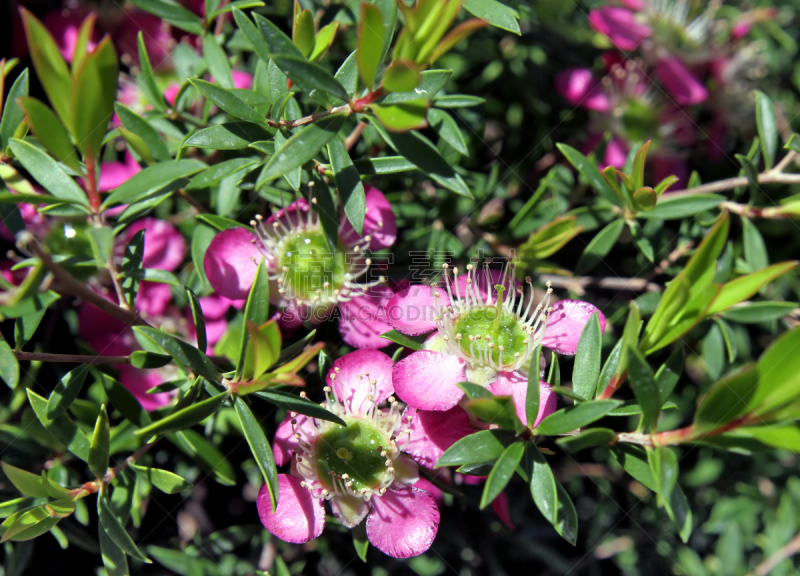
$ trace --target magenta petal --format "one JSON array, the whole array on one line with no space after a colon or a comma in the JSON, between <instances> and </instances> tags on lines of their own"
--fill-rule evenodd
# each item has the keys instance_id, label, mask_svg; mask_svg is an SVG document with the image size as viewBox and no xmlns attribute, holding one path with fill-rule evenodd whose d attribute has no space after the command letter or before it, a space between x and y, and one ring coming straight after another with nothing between
<instances>
[{"instance_id":1,"label":"magenta petal","mask_svg":"<svg viewBox=\"0 0 800 576\"><path fill-rule=\"evenodd\" d=\"M659 78L678 105L685 106L698 104L708 99L708 92L705 87L684 65L678 58L670 57L658 61L656 65L656 72Z\"/></svg>"},{"instance_id":2,"label":"magenta petal","mask_svg":"<svg viewBox=\"0 0 800 576\"><path fill-rule=\"evenodd\" d=\"M252 88L254 77L249 73L244 71L238 70L232 70L232 76L235 88L240 89L248 89Z\"/></svg>"},{"instance_id":3,"label":"magenta petal","mask_svg":"<svg viewBox=\"0 0 800 576\"><path fill-rule=\"evenodd\" d=\"M641 42L652 34L651 28L638 22L634 13L627 9L619 7L608 6L589 11L589 22L595 29L609 37L613 44L622 50L634 50Z\"/></svg>"},{"instance_id":4,"label":"magenta petal","mask_svg":"<svg viewBox=\"0 0 800 576\"><path fill-rule=\"evenodd\" d=\"M367 535L371 544L389 556L396 558L407 558L421 554L430 548L437 534L440 517L439 510L434 498L427 492L413 488L398 490L390 488L383 496L372 496L372 510L367 519L366 526Z\"/></svg>"},{"instance_id":5,"label":"magenta petal","mask_svg":"<svg viewBox=\"0 0 800 576\"><path fill-rule=\"evenodd\" d=\"M339 329L342 336L346 343L356 348L362 349L366 348L373 349L387 347L392 341L380 337L393 328L386 320L386 307L394 296L392 290L386 286L378 285L370 288L364 295L358 296L347 302L339 303L340 320Z\"/></svg>"},{"instance_id":6,"label":"magenta petal","mask_svg":"<svg viewBox=\"0 0 800 576\"><path fill-rule=\"evenodd\" d=\"M561 300L553 306L553 310L548 317L543 345L561 354L574 355L583 329L593 313L598 313L602 333L604 330L606 321L602 312L592 304L578 300Z\"/></svg>"},{"instance_id":7,"label":"magenta petal","mask_svg":"<svg viewBox=\"0 0 800 576\"><path fill-rule=\"evenodd\" d=\"M423 410L445 411L455 406L463 396L465 392L455 384L465 381L465 361L456 356L428 350L418 350L394 365L393 382L397 396L412 408Z\"/></svg>"},{"instance_id":8,"label":"magenta petal","mask_svg":"<svg viewBox=\"0 0 800 576\"><path fill-rule=\"evenodd\" d=\"M148 217L135 222L127 229L127 238L128 242L139 230L145 230L145 246L143 264L145 268L153 268L172 271L178 268L183 261L186 250L185 238L173 224L156 218Z\"/></svg>"},{"instance_id":9,"label":"magenta petal","mask_svg":"<svg viewBox=\"0 0 800 576\"><path fill-rule=\"evenodd\" d=\"M592 110L605 112L611 109L609 98L602 88L600 81L593 77L591 70L587 69L568 69L558 73L555 80L556 89L570 104Z\"/></svg>"},{"instance_id":10,"label":"magenta petal","mask_svg":"<svg viewBox=\"0 0 800 576\"><path fill-rule=\"evenodd\" d=\"M298 444L298 440L294 435L294 431L291 422L291 416L287 416L278 426L275 433L273 445L273 452L275 461L277 466L282 466L289 463L294 452ZM303 415L299 414L295 418L296 422L295 429L308 438L314 437L314 432L315 428L311 419Z\"/></svg>"},{"instance_id":11,"label":"magenta petal","mask_svg":"<svg viewBox=\"0 0 800 576\"><path fill-rule=\"evenodd\" d=\"M367 396L371 394L377 404L383 403L394 391L392 372L393 363L390 357L377 350L364 349L347 354L335 361L327 376L326 383L333 388L340 400L348 402L350 407L355 410L368 408L365 403ZM376 381L373 388L370 384L372 380Z\"/></svg>"},{"instance_id":12,"label":"magenta petal","mask_svg":"<svg viewBox=\"0 0 800 576\"><path fill-rule=\"evenodd\" d=\"M261 486L257 499L257 507L260 518L264 526L270 533L287 542L294 543L304 543L317 537L322 533L325 523L325 513L322 500L313 498L309 490L301 485L301 479L284 474L278 474L278 480L279 488L277 509L273 512L269 493L266 485Z\"/></svg>"},{"instance_id":13,"label":"magenta petal","mask_svg":"<svg viewBox=\"0 0 800 576\"><path fill-rule=\"evenodd\" d=\"M436 329L435 317L439 308L449 305L450 301L444 289L417 284L400 291L386 304L387 321L397 331L411 336L424 334ZM438 289L439 297L434 296Z\"/></svg>"},{"instance_id":14,"label":"magenta petal","mask_svg":"<svg viewBox=\"0 0 800 576\"><path fill-rule=\"evenodd\" d=\"M241 299L247 297L255 276L258 264L263 256L255 235L249 231L243 228L236 227L222 231L214 237L204 257L204 269L211 285L219 294L231 299Z\"/></svg>"},{"instance_id":15,"label":"magenta petal","mask_svg":"<svg viewBox=\"0 0 800 576\"><path fill-rule=\"evenodd\" d=\"M151 316L160 316L165 312L172 298L172 293L170 287L165 284L146 281L142 281L135 301L136 309L145 314Z\"/></svg>"},{"instance_id":16,"label":"magenta petal","mask_svg":"<svg viewBox=\"0 0 800 576\"><path fill-rule=\"evenodd\" d=\"M420 464L428 468L433 468L436 462L447 449L458 440L468 435L473 431L469 423L469 417L461 407L457 406L444 412L418 411L411 410L408 415L414 415L409 429L411 433L408 442L403 446L403 451L412 456Z\"/></svg>"},{"instance_id":17,"label":"magenta petal","mask_svg":"<svg viewBox=\"0 0 800 576\"><path fill-rule=\"evenodd\" d=\"M627 147L620 139L612 138L607 145L604 158L600 168L604 168L608 166L613 166L621 168L626 164L627 158Z\"/></svg>"},{"instance_id":18,"label":"magenta petal","mask_svg":"<svg viewBox=\"0 0 800 576\"><path fill-rule=\"evenodd\" d=\"M372 251L390 247L396 241L397 228L394 214L391 205L382 192L373 186L365 184L365 192L366 214L364 219L363 236L369 235L371 239L369 247ZM343 215L340 225L340 236L346 246L352 246L361 238L347 218Z\"/></svg>"},{"instance_id":19,"label":"magenta petal","mask_svg":"<svg viewBox=\"0 0 800 576\"><path fill-rule=\"evenodd\" d=\"M501 492L492 502L492 508L495 513L506 526L510 529L516 528L511 519L509 509L509 501L505 492Z\"/></svg>"},{"instance_id":20,"label":"magenta petal","mask_svg":"<svg viewBox=\"0 0 800 576\"><path fill-rule=\"evenodd\" d=\"M98 190L101 192L107 192L116 188L128 180L141 170L137 162L119 162L113 161L102 163L100 167L100 177L98 183Z\"/></svg>"},{"instance_id":21,"label":"magenta petal","mask_svg":"<svg viewBox=\"0 0 800 576\"><path fill-rule=\"evenodd\" d=\"M171 402L174 393L165 393L147 394L147 390L164 383L164 380L158 372L154 370L142 370L128 366L123 366L120 370L120 383L128 389L136 398L146 411L152 411L167 405Z\"/></svg>"},{"instance_id":22,"label":"magenta petal","mask_svg":"<svg viewBox=\"0 0 800 576\"><path fill-rule=\"evenodd\" d=\"M526 413L527 387L527 378L516 372L504 372L498 374L498 379L487 388L496 396L512 396L515 407L515 412L524 425L528 425ZM541 420L554 412L557 404L557 396L552 391L550 386L546 381L540 380L539 395L539 408L534 427L538 425Z\"/></svg>"}]
</instances>

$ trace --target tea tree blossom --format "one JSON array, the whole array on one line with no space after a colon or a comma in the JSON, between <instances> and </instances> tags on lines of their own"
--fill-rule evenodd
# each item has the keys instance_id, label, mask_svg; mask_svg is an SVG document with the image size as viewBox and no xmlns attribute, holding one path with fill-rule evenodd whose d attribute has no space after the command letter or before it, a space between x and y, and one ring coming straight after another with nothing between
<instances>
[{"instance_id":1,"label":"tea tree blossom","mask_svg":"<svg viewBox=\"0 0 800 576\"><path fill-rule=\"evenodd\" d=\"M437 330L422 347L396 364L393 373L396 394L408 405L421 410L449 410L460 401L464 393L457 383L467 381L488 387L494 394L514 396L517 411L524 419L528 372L540 368L530 365L532 354L540 344L562 354L574 354L583 328L594 312L598 314L602 330L605 326L605 317L594 305L576 300L562 300L551 306L549 302L552 290L549 286L542 301L534 307L532 288L526 301L521 285L514 279L514 266L507 266L502 272L479 270L474 261L463 275L445 265L445 287L412 286L396 295L387 307L387 318L396 330L409 335L421 335ZM542 383L540 412L535 425L554 407L556 400L546 383ZM530 277L525 282L531 286Z\"/></svg>"},{"instance_id":2,"label":"tea tree blossom","mask_svg":"<svg viewBox=\"0 0 800 576\"><path fill-rule=\"evenodd\" d=\"M326 379L324 407L344 420L347 426L291 414L278 431L275 442L276 463L283 464L294 454L290 474L279 474L278 506L273 510L267 487L263 486L256 501L262 523L268 531L287 542L304 543L322 534L325 522L324 501L329 502L333 515L346 527L354 527L366 519L366 533L371 544L389 556L405 558L423 553L430 547L436 535L440 516L434 496L413 486L418 478L417 463L404 452L410 440L413 416L401 413L398 402L392 395L392 360L380 351L361 350L346 355L335 362ZM388 409L379 407L388 400Z\"/></svg>"},{"instance_id":3,"label":"tea tree blossom","mask_svg":"<svg viewBox=\"0 0 800 576\"><path fill-rule=\"evenodd\" d=\"M393 294L389 288L380 285L385 279L370 277L372 261L364 251L386 248L393 244L396 234L396 224L390 204L379 190L366 185L366 213L363 236L359 236L344 216L340 219L337 245L331 248L316 211L302 198L266 219L259 217L252 222L254 233L238 227L222 231L213 239L204 259L205 272L212 286L220 294L234 300L247 297L260 261L264 259L270 281L270 300L285 312L281 320L290 325L296 325L306 319L319 321L334 313L341 315L340 330L347 344L361 348L377 348L389 345L389 341L379 337L391 328L383 319L382 310Z\"/></svg>"}]
</instances>

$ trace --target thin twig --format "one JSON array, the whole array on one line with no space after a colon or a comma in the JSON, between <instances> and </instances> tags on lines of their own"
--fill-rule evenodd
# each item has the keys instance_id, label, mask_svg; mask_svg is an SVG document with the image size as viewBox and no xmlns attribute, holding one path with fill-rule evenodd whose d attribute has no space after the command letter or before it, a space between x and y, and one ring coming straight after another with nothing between
<instances>
[{"instance_id":1,"label":"thin twig","mask_svg":"<svg viewBox=\"0 0 800 576\"><path fill-rule=\"evenodd\" d=\"M793 215L784 211L785 206L767 207L757 207L724 200L718 207L729 210L731 212L751 218L776 219L792 219Z\"/></svg>"},{"instance_id":2,"label":"thin twig","mask_svg":"<svg viewBox=\"0 0 800 576\"><path fill-rule=\"evenodd\" d=\"M123 308L113 303L94 291L85 284L77 280L66 270L54 262L49 254L45 253L31 235L31 241L27 243L27 247L33 255L40 259L56 280L60 282L62 291L68 293L94 305L103 311L131 325L138 325L151 326L148 322L141 318L137 311Z\"/></svg>"},{"instance_id":3,"label":"thin twig","mask_svg":"<svg viewBox=\"0 0 800 576\"><path fill-rule=\"evenodd\" d=\"M354 129L349 136L345 139L345 149L349 152L355 145L362 134L367 125L366 121L359 121Z\"/></svg>"},{"instance_id":4,"label":"thin twig","mask_svg":"<svg viewBox=\"0 0 800 576\"><path fill-rule=\"evenodd\" d=\"M765 576L778 566L784 561L800 551L800 533L798 533L791 541L770 556L756 567L748 576Z\"/></svg>"},{"instance_id":5,"label":"thin twig","mask_svg":"<svg viewBox=\"0 0 800 576\"><path fill-rule=\"evenodd\" d=\"M62 363L75 363L96 365L117 364L130 364L130 356L111 356L79 355L61 354L38 352L29 352L13 350L13 354L17 360L26 361L36 361Z\"/></svg>"},{"instance_id":6,"label":"thin twig","mask_svg":"<svg viewBox=\"0 0 800 576\"><path fill-rule=\"evenodd\" d=\"M649 292L661 290L661 286L644 278L590 277L568 277L553 275L541 275L539 279L543 282L550 282L555 286L569 289L580 295L585 294L585 289L590 287L613 290L625 290L637 292Z\"/></svg>"},{"instance_id":7,"label":"thin twig","mask_svg":"<svg viewBox=\"0 0 800 576\"><path fill-rule=\"evenodd\" d=\"M207 212L204 206L200 203L182 188L178 192L180 197L190 204L198 214L202 214Z\"/></svg>"},{"instance_id":8,"label":"thin twig","mask_svg":"<svg viewBox=\"0 0 800 576\"><path fill-rule=\"evenodd\" d=\"M217 16L215 25L214 34L215 36L221 34L224 30L224 25L226 17L229 13L222 13ZM228 0L222 0L219 5L217 9L222 9L226 5Z\"/></svg>"}]
</instances>

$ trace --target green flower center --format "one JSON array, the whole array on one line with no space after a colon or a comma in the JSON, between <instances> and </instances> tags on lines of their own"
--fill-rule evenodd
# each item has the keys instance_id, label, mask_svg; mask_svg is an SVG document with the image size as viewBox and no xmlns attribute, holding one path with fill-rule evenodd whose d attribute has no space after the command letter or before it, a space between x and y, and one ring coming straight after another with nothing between
<instances>
[{"instance_id":1,"label":"green flower center","mask_svg":"<svg viewBox=\"0 0 800 576\"><path fill-rule=\"evenodd\" d=\"M317 439L315 456L318 475L322 484L329 490L333 490L333 478L342 479L350 484L353 490L360 493L364 489L372 490L378 488L383 480L392 461L384 454L390 450L390 440L375 427L361 420L354 419L348 422L348 427L334 425Z\"/></svg>"},{"instance_id":2,"label":"green flower center","mask_svg":"<svg viewBox=\"0 0 800 576\"><path fill-rule=\"evenodd\" d=\"M282 285L288 297L303 300L315 299L320 294L323 298L341 289L345 281L346 267L344 250L340 243L332 253L323 231L319 229L304 229L288 236L281 242L279 253L279 267L283 272Z\"/></svg>"},{"instance_id":3,"label":"green flower center","mask_svg":"<svg viewBox=\"0 0 800 576\"><path fill-rule=\"evenodd\" d=\"M485 306L478 308L472 308L456 320L453 329L456 335L461 334L460 345L465 354L479 358L490 354L493 361L497 364L509 365L514 363L515 355L525 356L527 352L529 335L524 325L516 316L492 306Z\"/></svg>"}]
</instances>

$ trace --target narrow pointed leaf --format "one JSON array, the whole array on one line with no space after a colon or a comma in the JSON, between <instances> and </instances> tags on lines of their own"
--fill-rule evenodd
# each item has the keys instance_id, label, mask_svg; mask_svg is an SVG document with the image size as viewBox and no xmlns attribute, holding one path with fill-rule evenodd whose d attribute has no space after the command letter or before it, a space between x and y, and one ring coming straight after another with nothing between
<instances>
[{"instance_id":1,"label":"narrow pointed leaf","mask_svg":"<svg viewBox=\"0 0 800 576\"><path fill-rule=\"evenodd\" d=\"M236 413L247 441L265 480L274 510L278 503L278 474L271 448L260 424L242 398L237 396L234 403Z\"/></svg>"}]
</instances>

